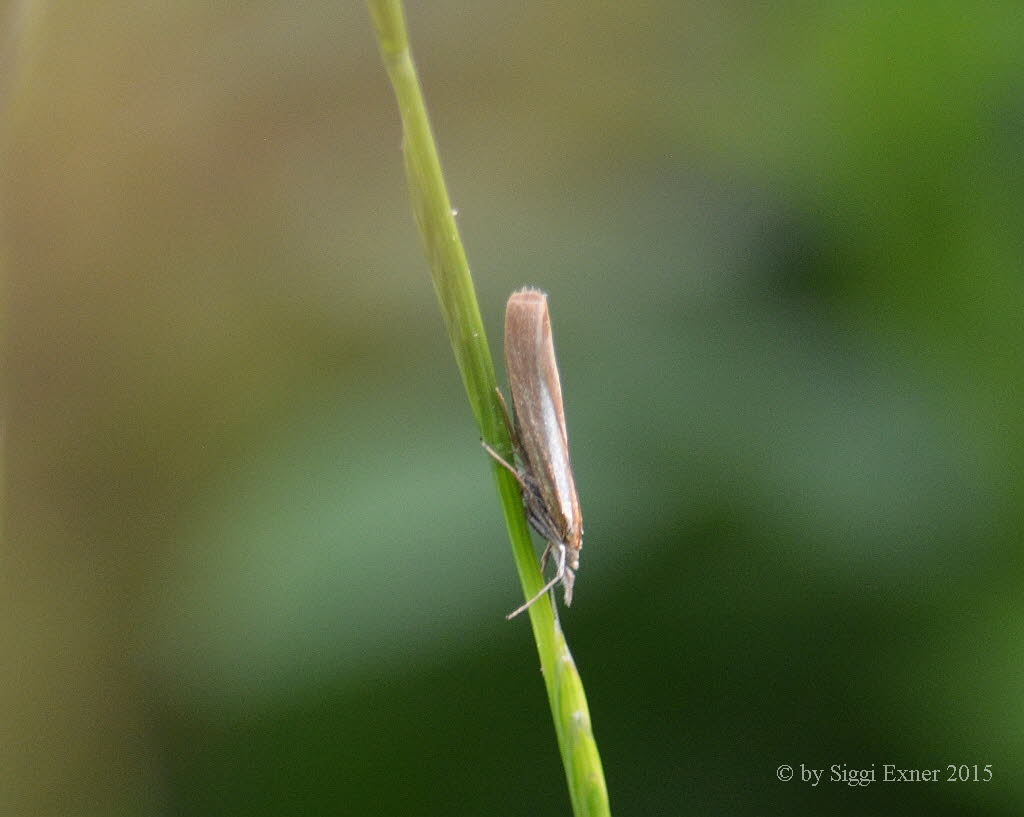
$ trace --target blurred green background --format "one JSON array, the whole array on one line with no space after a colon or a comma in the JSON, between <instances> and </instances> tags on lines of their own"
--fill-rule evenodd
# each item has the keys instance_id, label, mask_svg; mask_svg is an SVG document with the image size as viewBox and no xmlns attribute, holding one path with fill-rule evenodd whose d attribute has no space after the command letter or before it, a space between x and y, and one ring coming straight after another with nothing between
<instances>
[{"instance_id":1,"label":"blurred green background","mask_svg":"<svg viewBox=\"0 0 1024 817\"><path fill-rule=\"evenodd\" d=\"M513 3L441 1L409 8L412 40L496 358L505 297L524 283L549 291L586 535L574 606L561 617L585 683L616 815L850 814L1019 815L1024 797L1021 394L1024 221L1024 16L1018 3ZM8 501L3 564L2 813L14 815L556 815L570 809L528 623L503 619L521 598L492 480L442 327L404 186L397 112L363 3L9 3L4 12L3 261L8 271ZM992 764L992 782L853 786L777 781L778 765L925 768Z\"/></svg>"}]
</instances>

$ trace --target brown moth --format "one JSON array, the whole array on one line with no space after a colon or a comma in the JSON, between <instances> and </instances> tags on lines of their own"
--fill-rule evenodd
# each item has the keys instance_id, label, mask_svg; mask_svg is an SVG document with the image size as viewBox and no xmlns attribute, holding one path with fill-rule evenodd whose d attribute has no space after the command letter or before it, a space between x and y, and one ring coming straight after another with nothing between
<instances>
[{"instance_id":1,"label":"brown moth","mask_svg":"<svg viewBox=\"0 0 1024 817\"><path fill-rule=\"evenodd\" d=\"M557 553L557 571L553 578L531 599L506 617L512 618L528 608L556 584L562 582L566 607L571 604L575 573L578 569L583 530L579 502L570 463L560 381L554 350L546 294L536 289L524 288L511 294L506 307L505 340L506 364L514 412L514 424L509 420L507 407L499 389L498 394L505 411L519 468L509 464L485 442L484 446L491 456L514 475L520 484L528 520L536 531L548 541L541 562L543 568L551 554Z\"/></svg>"}]
</instances>

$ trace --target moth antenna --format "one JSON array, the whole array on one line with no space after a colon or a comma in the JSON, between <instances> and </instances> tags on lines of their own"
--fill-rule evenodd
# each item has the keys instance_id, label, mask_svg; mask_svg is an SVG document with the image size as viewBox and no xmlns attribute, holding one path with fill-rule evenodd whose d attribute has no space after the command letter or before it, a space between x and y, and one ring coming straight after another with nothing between
<instances>
[{"instance_id":1,"label":"moth antenna","mask_svg":"<svg viewBox=\"0 0 1024 817\"><path fill-rule=\"evenodd\" d=\"M513 444L514 448L519 449L520 445L516 427L500 387L495 386L495 392L502 410L503 417L507 431Z\"/></svg>"}]
</instances>

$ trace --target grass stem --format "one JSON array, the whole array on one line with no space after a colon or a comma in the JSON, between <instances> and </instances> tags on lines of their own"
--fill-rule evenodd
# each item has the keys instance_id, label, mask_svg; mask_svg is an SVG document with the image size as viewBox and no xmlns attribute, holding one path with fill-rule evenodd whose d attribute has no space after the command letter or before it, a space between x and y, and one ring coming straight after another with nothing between
<instances>
[{"instance_id":1,"label":"grass stem","mask_svg":"<svg viewBox=\"0 0 1024 817\"><path fill-rule=\"evenodd\" d=\"M470 271L451 206L416 69L411 56L403 7L400 0L368 0L382 58L396 96L403 129L403 153L414 214L425 248L431 275L455 358L483 439L510 460L511 445L496 395L495 368L487 342ZM608 817L610 813L602 767L592 729L584 689L549 596L544 596L528 610L539 656L575 817ZM506 470L494 463L493 467L516 565L526 599L531 597L545 584L527 525L518 484Z\"/></svg>"}]
</instances>

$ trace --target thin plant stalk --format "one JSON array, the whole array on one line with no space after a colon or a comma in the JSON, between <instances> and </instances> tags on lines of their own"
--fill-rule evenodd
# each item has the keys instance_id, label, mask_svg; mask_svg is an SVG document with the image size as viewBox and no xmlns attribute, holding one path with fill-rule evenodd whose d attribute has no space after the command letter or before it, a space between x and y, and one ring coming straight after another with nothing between
<instances>
[{"instance_id":1,"label":"thin plant stalk","mask_svg":"<svg viewBox=\"0 0 1024 817\"><path fill-rule=\"evenodd\" d=\"M496 378L469 268L448 195L418 76L410 53L403 6L400 0L368 0L382 58L396 96L403 129L403 153L415 218L423 240L434 286L454 354L483 439L509 459L513 451L496 393ZM609 817L610 813L603 771L592 729L583 685L548 595L543 597L528 610L552 713L575 817ZM504 468L492 464L516 564L525 597L531 597L545 584L528 528L517 482Z\"/></svg>"}]
</instances>

